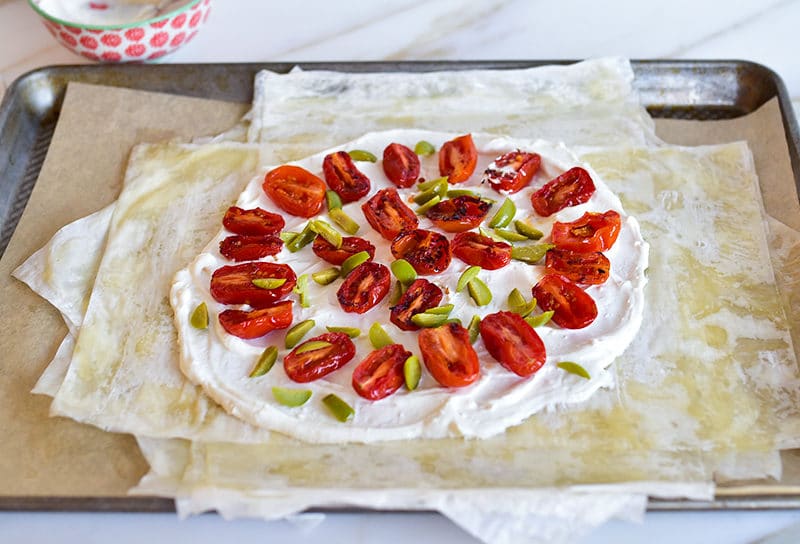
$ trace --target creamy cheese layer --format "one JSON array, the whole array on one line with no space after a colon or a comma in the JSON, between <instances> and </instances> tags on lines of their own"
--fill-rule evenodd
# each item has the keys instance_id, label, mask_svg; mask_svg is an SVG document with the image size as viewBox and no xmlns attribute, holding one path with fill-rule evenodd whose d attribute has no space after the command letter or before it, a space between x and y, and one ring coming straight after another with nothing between
<instances>
[{"instance_id":1,"label":"creamy cheese layer","mask_svg":"<svg viewBox=\"0 0 800 544\"><path fill-rule=\"evenodd\" d=\"M382 323L394 340L419 356L418 333L402 331L389 322L389 297L363 315L344 313L335 296L342 279L324 287L309 281L310 308L294 303L294 323L313 318L316 324L305 339L326 332L326 325L357 327L363 332L355 341L357 356L343 368L310 384L295 384L285 374L281 360L290 351L284 348L284 331L275 331L255 340L244 340L225 333L216 317L227 307L214 301L209 292L211 274L219 268L232 263L218 253L219 242L231 234L223 229L192 263L177 274L170 294L181 345L181 369L235 417L312 443L367 442L425 437L465 436L483 438L498 434L541 410L564 403L582 402L613 379L604 369L627 348L641 324L649 245L642 239L636 219L625 214L619 200L587 165L581 163L565 146L541 141L525 141L475 134L474 139L479 153L477 169L468 181L457 186L497 200L486 219L495 213L503 197L480 181L483 169L498 156L515 149L540 153L543 165L529 187L511 196L518 208L516 219L525 219L546 233L545 243L554 221L573 221L587 211L615 210L622 215L622 228L616 244L606 254L611 262L611 275L606 283L586 289L598 305L598 317L588 328L570 331L551 324L536 328L547 349L547 362L533 377L521 379L501 366L487 352L480 338L474 345L481 362L481 378L468 388L450 389L439 386L425 370L417 391L402 390L380 401L366 401L357 395L351 385L352 371L373 350L366 333L374 322ZM425 277L445 292L442 304L454 304L452 315L466 325L474 315L484 316L507 308L507 295L515 286L528 298L532 287L544 273L543 265L532 266L515 260L502 269L479 273L494 294L491 304L478 308L466 292L455 293L456 280L469 265L455 258L444 273ZM530 194L545 183L576 164L591 172L597 190L587 203L565 209L549 218L541 218L531 210ZM417 141L426 140L438 147L457 135L415 130L399 130L368 134L352 142L294 163L322 177L322 159L335 150L365 149L381 157L385 146L395 141L413 148ZM375 261L388 265L394 260L387 243L366 221L359 206L378 190L394 186L384 175L380 158L376 163L358 162L357 166L373 182L369 196L343 207L362 226L357 235L369 239L376 247ZM330 268L307 247L295 254L284 249L276 256L263 259L290 265L298 276ZM262 191L263 175L250 182L236 204L244 208L258 207L282 213ZM310 402L294 409L277 404L271 392L273 386L313 390ZM334 419L321 401L329 393L335 393L355 408L355 417L345 424ZM254 378L247 377L263 350L271 344L279 348L279 360L266 376ZM189 316L199 303L207 303L212 322L207 330L195 330L189 323ZM421 178L438 178L438 157L421 158ZM590 373L589 381L556 367L562 361L575 361ZM286 230L300 232L308 220L285 215ZM418 191L413 188L398 190L405 202ZM419 228L437 230L427 218L421 216ZM319 216L333 223L325 212Z\"/></svg>"}]
</instances>

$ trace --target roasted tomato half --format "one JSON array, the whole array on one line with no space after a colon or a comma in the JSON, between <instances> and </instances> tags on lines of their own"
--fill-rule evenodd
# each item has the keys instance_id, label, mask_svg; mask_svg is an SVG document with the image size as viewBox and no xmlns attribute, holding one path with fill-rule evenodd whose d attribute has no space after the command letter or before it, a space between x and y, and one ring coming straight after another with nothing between
<instances>
[{"instance_id":1,"label":"roasted tomato half","mask_svg":"<svg viewBox=\"0 0 800 544\"><path fill-rule=\"evenodd\" d=\"M420 173L420 162L418 156L410 148L398 143L393 143L385 148L383 155L383 168L384 172L390 181L395 185L402 188L406 188L412 186L418 178Z\"/></svg>"},{"instance_id":2,"label":"roasted tomato half","mask_svg":"<svg viewBox=\"0 0 800 544\"><path fill-rule=\"evenodd\" d=\"M546 253L545 266L547 270L564 276L574 282L584 284L602 284L608 279L610 268L610 260L600 252L580 253L565 249L553 248Z\"/></svg>"},{"instance_id":3,"label":"roasted tomato half","mask_svg":"<svg viewBox=\"0 0 800 544\"><path fill-rule=\"evenodd\" d=\"M250 339L262 336L273 330L289 328L293 321L292 307L293 301L279 301L251 311L247 311L228 309L219 314L219 321L224 330L230 334L245 339Z\"/></svg>"},{"instance_id":4,"label":"roasted tomato half","mask_svg":"<svg viewBox=\"0 0 800 544\"><path fill-rule=\"evenodd\" d=\"M541 155L534 153L528 153L517 150L505 154L495 159L483 173L482 183L487 181L494 190L506 194L516 193L528 185L541 166Z\"/></svg>"},{"instance_id":5,"label":"roasted tomato half","mask_svg":"<svg viewBox=\"0 0 800 544\"><path fill-rule=\"evenodd\" d=\"M485 218L492 204L473 196L460 196L451 199L447 199L433 206L427 211L426 216L438 227L447 232L463 232L477 227Z\"/></svg>"},{"instance_id":6,"label":"roasted tomato half","mask_svg":"<svg viewBox=\"0 0 800 544\"><path fill-rule=\"evenodd\" d=\"M350 273L337 291L337 297L342 308L345 312L362 314L376 305L388 294L391 284L390 272L387 267L379 263L368 261L358 266Z\"/></svg>"},{"instance_id":7,"label":"roasted tomato half","mask_svg":"<svg viewBox=\"0 0 800 544\"><path fill-rule=\"evenodd\" d=\"M379 400L392 394L405 384L404 369L405 360L413 354L408 351L400 344L392 344L371 352L358 366L355 370L352 377L352 386L359 396L369 400Z\"/></svg>"},{"instance_id":8,"label":"roasted tomato half","mask_svg":"<svg viewBox=\"0 0 800 544\"><path fill-rule=\"evenodd\" d=\"M365 239L358 237L343 237L341 248L337 248L321 236L317 236L313 242L312 249L315 254L322 259L334 265L339 266L348 258L353 255L362 251L368 251L371 261L374 256L375 252L375 246Z\"/></svg>"},{"instance_id":9,"label":"roasted tomato half","mask_svg":"<svg viewBox=\"0 0 800 544\"><path fill-rule=\"evenodd\" d=\"M225 257L236 262L256 260L269 255L274 255L280 252L284 242L279 237L274 235L256 236L235 235L225 238L219 245L220 253Z\"/></svg>"},{"instance_id":10,"label":"roasted tomato half","mask_svg":"<svg viewBox=\"0 0 800 544\"><path fill-rule=\"evenodd\" d=\"M444 271L449 266L451 259L450 247L449 242L445 236L435 232L422 229L418 229L402 233L393 240L391 246L391 251L394 257L398 259L402 258L409 262L419 275L434 274Z\"/></svg>"},{"instance_id":11,"label":"roasted tomato half","mask_svg":"<svg viewBox=\"0 0 800 544\"><path fill-rule=\"evenodd\" d=\"M211 295L217 301L223 304L248 304L255 308L261 308L283 298L290 293L296 283L296 275L290 267L284 264L261 262L251 262L235 265L222 267L213 273L210 286ZM253 280L267 278L287 280L278 287L270 289L263 289L253 284Z\"/></svg>"},{"instance_id":12,"label":"roasted tomato half","mask_svg":"<svg viewBox=\"0 0 800 544\"><path fill-rule=\"evenodd\" d=\"M547 274L532 288L532 293L540 307L545 311L554 310L552 321L564 328L571 329L581 329L592 323L597 316L597 307L591 296L584 291L576 284L565 277L557 274Z\"/></svg>"},{"instance_id":13,"label":"roasted tomato half","mask_svg":"<svg viewBox=\"0 0 800 544\"><path fill-rule=\"evenodd\" d=\"M506 369L522 377L527 377L532 375L542 367L546 358L545 346L537 333L519 314L506 311L502 311L485 316L482 320L480 326L480 334L489 353Z\"/></svg>"},{"instance_id":14,"label":"roasted tomato half","mask_svg":"<svg viewBox=\"0 0 800 544\"><path fill-rule=\"evenodd\" d=\"M588 201L595 191L595 186L588 172L581 167L574 167L547 183L532 195L531 202L534 209L539 215L547 217L567 207L574 206Z\"/></svg>"},{"instance_id":15,"label":"roasted tomato half","mask_svg":"<svg viewBox=\"0 0 800 544\"><path fill-rule=\"evenodd\" d=\"M487 270L495 270L506 266L511 259L512 246L507 243L493 240L476 232L466 232L456 235L452 243L452 254L467 264L481 267Z\"/></svg>"},{"instance_id":16,"label":"roasted tomato half","mask_svg":"<svg viewBox=\"0 0 800 544\"><path fill-rule=\"evenodd\" d=\"M439 166L440 176L448 176L448 183L455 184L466 181L473 173L476 167L478 154L470 133L456 138L443 144L439 152Z\"/></svg>"},{"instance_id":17,"label":"roasted tomato half","mask_svg":"<svg viewBox=\"0 0 800 544\"><path fill-rule=\"evenodd\" d=\"M410 319L415 315L431 308L438 306L442 299L443 294L440 288L427 280L421 278L414 281L403 294L395 306L391 307L390 321L402 330L411 331L420 329Z\"/></svg>"},{"instance_id":18,"label":"roasted tomato half","mask_svg":"<svg viewBox=\"0 0 800 544\"><path fill-rule=\"evenodd\" d=\"M344 203L356 201L364 196L369 192L371 185L369 178L360 171L355 165L352 159L348 153L344 151L339 151L326 156L323 161L323 171L325 180L330 188L338 194Z\"/></svg>"},{"instance_id":19,"label":"roasted tomato half","mask_svg":"<svg viewBox=\"0 0 800 544\"><path fill-rule=\"evenodd\" d=\"M416 215L401 199L396 189L388 188L379 191L361 206L366 219L375 230L385 239L392 240L402 231L414 229L418 226L418 219Z\"/></svg>"},{"instance_id":20,"label":"roasted tomato half","mask_svg":"<svg viewBox=\"0 0 800 544\"><path fill-rule=\"evenodd\" d=\"M278 214L272 213L260 208L249 209L245 210L236 206L231 206L226 212L223 218L223 226L228 230L236 234L248 236L262 236L279 233L284 228L285 224L283 217Z\"/></svg>"},{"instance_id":21,"label":"roasted tomato half","mask_svg":"<svg viewBox=\"0 0 800 544\"><path fill-rule=\"evenodd\" d=\"M310 172L300 167L291 165L283 165L272 170L266 174L262 187L269 198L281 209L292 215L308 218L314 216L321 210L325 195L326 187L322 180Z\"/></svg>"},{"instance_id":22,"label":"roasted tomato half","mask_svg":"<svg viewBox=\"0 0 800 544\"><path fill-rule=\"evenodd\" d=\"M310 339L298 345L283 359L284 369L288 377L295 382L306 383L319 379L342 367L354 357L356 352L355 345L345 333L326 333ZM326 342L331 345L321 347L313 350L300 353L304 345L308 345L311 342Z\"/></svg>"},{"instance_id":23,"label":"roasted tomato half","mask_svg":"<svg viewBox=\"0 0 800 544\"><path fill-rule=\"evenodd\" d=\"M428 328L421 330L418 336L418 341L425 366L439 384L446 387L463 387L471 384L478 379L480 372L478 357L470 341L468 331L457 323L448 323L436 328Z\"/></svg>"},{"instance_id":24,"label":"roasted tomato half","mask_svg":"<svg viewBox=\"0 0 800 544\"><path fill-rule=\"evenodd\" d=\"M616 241L620 230L621 222L620 216L616 211L610 210L604 213L587 212L577 220L567 223L555 222L551 231L552 241L558 248L579 252L601 252L610 249Z\"/></svg>"}]
</instances>

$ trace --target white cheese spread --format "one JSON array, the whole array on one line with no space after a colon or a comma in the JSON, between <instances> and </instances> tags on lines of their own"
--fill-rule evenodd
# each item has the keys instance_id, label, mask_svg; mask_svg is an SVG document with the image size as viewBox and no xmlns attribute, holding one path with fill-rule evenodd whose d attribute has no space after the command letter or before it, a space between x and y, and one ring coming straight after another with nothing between
<instances>
[{"instance_id":1,"label":"white cheese spread","mask_svg":"<svg viewBox=\"0 0 800 544\"><path fill-rule=\"evenodd\" d=\"M172 11L183 5L188 4L191 0L132 1L116 0L39 0L35 3L42 11L51 16L66 22L95 26L118 25L144 21Z\"/></svg>"},{"instance_id":2,"label":"white cheese spread","mask_svg":"<svg viewBox=\"0 0 800 544\"><path fill-rule=\"evenodd\" d=\"M541 154L542 165L530 186L511 196L518 209L516 219L525 219L544 232L547 243L553 222L575 220L586 212L619 211L623 221L616 244L606 254L612 264L608 281L586 289L598 306L598 316L592 324L580 330L565 330L552 323L536 329L547 349L547 363L530 378L521 378L505 369L489 355L480 338L474 345L481 362L481 377L472 385L459 389L442 388L425 370L417 391L402 389L380 401L368 401L358 396L351 386L352 371L373 349L366 334L373 322L380 322L394 340L419 356L418 333L402 331L389 322L389 296L364 314L344 313L335 296L342 279L323 287L309 280L310 308L294 303L294 323L313 318L317 324L304 339L327 332L325 326L359 327L363 334L354 340L357 356L342 368L317 381L301 385L290 380L282 367L285 331L274 331L256 340L244 340L224 332L216 317L227 308L210 297L210 280L214 270L233 263L219 254L219 242L231 234L223 229L188 267L177 273L170 295L179 336L182 371L232 414L258 426L316 443L359 442L455 436L484 438L495 435L548 407L585 400L600 387L612 385L613 379L605 369L625 350L639 329L642 318L649 246L642 238L636 219L625 214L620 201L593 171L562 144L517 140L473 133L479 161L471 179L454 187L471 190L498 201L486 218L491 218L503 197L480 180L484 169L499 155L517 149ZM495 295L490 304L478 308L466 292L455 293L456 280L469 265L454 257L446 272L425 277L443 289L443 303L455 305L450 317L459 318L466 327L472 317L507 310L507 295L515 286L529 299L532 287L544 273L544 266L514 261L498 270L479 273ZM575 165L588 169L597 189L587 203L567 208L545 219L531 210L530 194L548 181ZM416 130L396 130L369 134L357 140L294 163L323 178L322 161L327 154L340 150L365 149L380 157L386 145L397 141L411 148L420 140L430 141L437 149L457 135ZM355 163L372 182L369 195L344 207L345 212L362 226L357 234L376 246L375 261L388 265L394 260L387 242L366 222L360 207L374 192L394 185L386 178L380 161ZM283 214L262 190L263 175L251 180L236 204L244 209L258 207L284 215L287 231L300 232L308 220ZM298 276L331 268L307 246L294 254L283 248L279 254L262 260L289 264ZM272 386L313 390L310 402L293 409L278 404L271 393ZM354 418L343 424L333 418L321 399L333 392L355 408ZM266 375L256 378L247 377L263 350L271 344L279 348L278 361ZM188 320L199 303L206 302L211 318L208 330L193 329ZM421 158L421 178L439 178L437 155ZM561 370L556 363L574 361L589 371L588 380ZM427 218L421 216L419 228L438 230ZM417 188L398 189L406 203ZM325 211L318 216L333 224Z\"/></svg>"}]
</instances>

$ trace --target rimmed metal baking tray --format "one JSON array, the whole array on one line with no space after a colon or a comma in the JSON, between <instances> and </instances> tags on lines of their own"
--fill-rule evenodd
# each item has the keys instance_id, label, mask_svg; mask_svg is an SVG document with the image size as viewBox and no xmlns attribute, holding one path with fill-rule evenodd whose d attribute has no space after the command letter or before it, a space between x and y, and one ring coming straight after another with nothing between
<instances>
[{"instance_id":1,"label":"rimmed metal baking tray","mask_svg":"<svg viewBox=\"0 0 800 544\"><path fill-rule=\"evenodd\" d=\"M152 65L89 65L45 67L22 76L9 87L0 106L0 257L5 250L32 191L47 152L69 81L246 103L252 100L254 75L263 69L284 73L297 66L307 69L365 72L457 70L474 69L516 69L551 64L567 64L575 61L457 61L278 63ZM732 60L633 60L632 64L635 75L634 84L642 103L653 117L701 120L729 119L749 114L772 98L778 98L796 185L800 194L800 132L786 88L778 75L764 66L752 62ZM0 510L81 511L127 511L150 512L174 510L172 500L144 497L110 497L0 496ZM800 496L771 494L766 487L762 492L732 497L720 496L711 501L650 500L649 510L783 509L800 507Z\"/></svg>"}]
</instances>

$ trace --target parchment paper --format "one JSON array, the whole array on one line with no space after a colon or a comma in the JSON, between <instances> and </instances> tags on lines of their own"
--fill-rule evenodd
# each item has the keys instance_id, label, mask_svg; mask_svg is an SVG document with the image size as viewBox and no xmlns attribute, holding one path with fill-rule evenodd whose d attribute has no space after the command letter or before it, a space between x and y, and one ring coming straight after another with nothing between
<instances>
[{"instance_id":1,"label":"parchment paper","mask_svg":"<svg viewBox=\"0 0 800 544\"><path fill-rule=\"evenodd\" d=\"M65 420L47 418L46 402L29 394L30 389L66 331L57 313L18 283L13 282L0 289L0 308L8 318L0 345L8 355L0 371L0 391L6 401L0 409L0 425L8 431L0 449L0 495L124 495L146 469L131 440L79 426ZM5 275L51 236L58 227L107 204L117 192L121 165L133 142L218 132L233 124L243 111L241 106L122 90L76 86L70 90L42 176L0 266ZM753 117L713 127L718 123L666 122L664 139L694 144L678 139L692 134L700 125L710 142L748 138L754 145L777 133L783 138L776 106ZM766 198L770 213L785 220L798 216L787 204L795 204L792 177L760 171L763 186L776 189L777 199ZM788 156L774 146L753 146L757 165L783 163L790 174ZM30 334L31 323L38 323L36 334ZM738 133L746 129L752 134Z\"/></svg>"},{"instance_id":2,"label":"parchment paper","mask_svg":"<svg viewBox=\"0 0 800 544\"><path fill-rule=\"evenodd\" d=\"M62 418L49 418L48 413L50 399L29 394L45 365L52 357L66 331L61 315L19 282L11 280L10 272L54 234L57 229L112 202L118 195L128 154L133 144L218 133L232 127L247 109L245 105L79 84L70 84L55 133L39 179L13 237L0 263L0 311L4 317L0 343L3 362L0 366L0 428L4 431L0 444L0 496L124 496L147 469L133 439L126 435L115 435Z\"/></svg>"}]
</instances>

